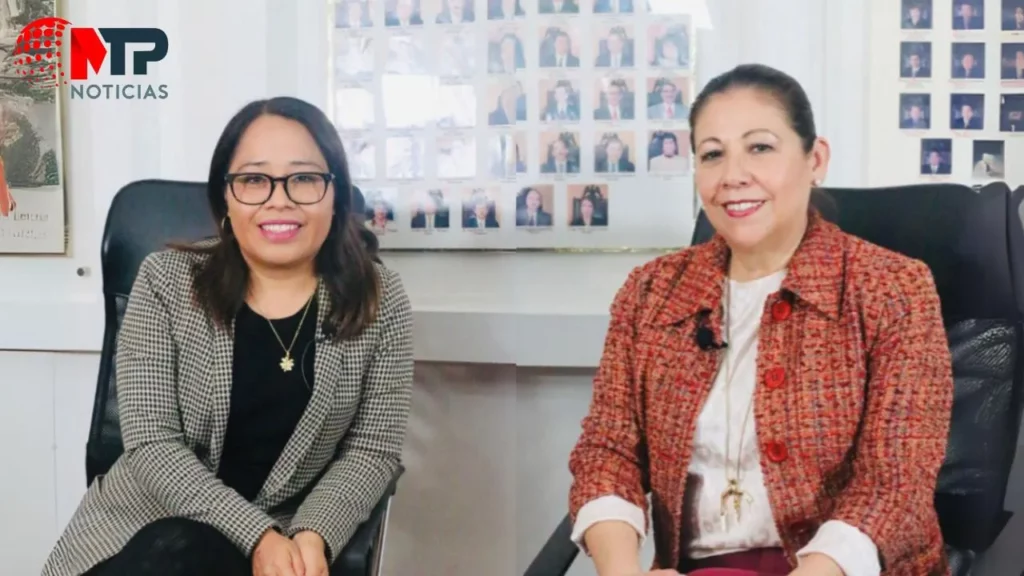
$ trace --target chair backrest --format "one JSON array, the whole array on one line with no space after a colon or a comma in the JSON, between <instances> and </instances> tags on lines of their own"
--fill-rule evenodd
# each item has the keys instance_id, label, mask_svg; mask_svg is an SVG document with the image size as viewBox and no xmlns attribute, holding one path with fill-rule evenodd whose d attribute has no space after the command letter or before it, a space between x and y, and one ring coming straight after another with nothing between
<instances>
[{"instance_id":1,"label":"chair backrest","mask_svg":"<svg viewBox=\"0 0 1024 576\"><path fill-rule=\"evenodd\" d=\"M86 452L86 471L88 484L97 475L106 473L123 451L120 430L115 381L116 377L114 364L117 336L131 290L141 263L150 253L164 249L172 242L197 240L217 234L217 224L212 221L207 201L205 183L199 183L147 180L128 184L116 194L109 209L102 239L101 256L105 313L105 326L98 379Z\"/></svg>"},{"instance_id":2,"label":"chair backrest","mask_svg":"<svg viewBox=\"0 0 1024 576\"><path fill-rule=\"evenodd\" d=\"M1005 523L1003 504L1015 452L1024 399L1024 332L1021 315L1024 308L1024 230L1019 213L1024 196L1024 187L1012 193L1005 184L995 183L976 191L964 186L945 184L868 189L825 189L827 201L818 205L823 215L848 233L927 263L935 279L952 354L955 385L953 415L945 462L941 469L935 501L946 542L954 547L980 552L988 548ZM715 232L702 211L694 231L693 244L707 241Z\"/></svg>"}]
</instances>

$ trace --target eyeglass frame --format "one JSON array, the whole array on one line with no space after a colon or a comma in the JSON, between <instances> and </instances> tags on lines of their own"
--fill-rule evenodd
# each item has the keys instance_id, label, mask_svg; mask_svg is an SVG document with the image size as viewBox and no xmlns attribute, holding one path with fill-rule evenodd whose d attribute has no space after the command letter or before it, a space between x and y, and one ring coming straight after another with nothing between
<instances>
[{"instance_id":1,"label":"eyeglass frame","mask_svg":"<svg viewBox=\"0 0 1024 576\"><path fill-rule=\"evenodd\" d=\"M328 172L302 171L279 177L260 172L248 172L228 173L224 175L224 180L235 200L244 205L251 206L260 206L270 201L279 182L288 200L297 205L314 205L323 201L330 186L336 179L335 174ZM302 175L312 175L322 177L324 181L324 186L320 196L315 202L298 202L291 196L287 183L290 178ZM269 191L265 199L256 203L242 201L235 192L233 180L242 176L260 176L266 178L270 183Z\"/></svg>"}]
</instances>

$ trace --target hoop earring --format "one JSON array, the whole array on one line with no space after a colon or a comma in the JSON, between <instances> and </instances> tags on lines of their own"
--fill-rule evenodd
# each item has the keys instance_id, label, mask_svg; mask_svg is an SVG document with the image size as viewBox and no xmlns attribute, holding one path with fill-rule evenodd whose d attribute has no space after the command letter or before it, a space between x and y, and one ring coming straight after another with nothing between
<instances>
[{"instance_id":1,"label":"hoop earring","mask_svg":"<svg viewBox=\"0 0 1024 576\"><path fill-rule=\"evenodd\" d=\"M221 220L220 225L221 229L224 234L229 234L230 230L228 226L228 219L226 216Z\"/></svg>"}]
</instances>

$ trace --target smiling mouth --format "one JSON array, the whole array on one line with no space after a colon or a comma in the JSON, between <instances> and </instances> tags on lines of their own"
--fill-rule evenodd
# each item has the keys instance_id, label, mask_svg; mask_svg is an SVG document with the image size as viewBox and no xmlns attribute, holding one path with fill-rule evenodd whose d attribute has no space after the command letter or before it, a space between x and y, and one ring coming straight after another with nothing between
<instances>
[{"instance_id":1,"label":"smiling mouth","mask_svg":"<svg viewBox=\"0 0 1024 576\"><path fill-rule=\"evenodd\" d=\"M754 213L758 210L765 204L765 201L745 201L730 202L723 204L723 208L728 216L735 218L742 218L750 215Z\"/></svg>"}]
</instances>

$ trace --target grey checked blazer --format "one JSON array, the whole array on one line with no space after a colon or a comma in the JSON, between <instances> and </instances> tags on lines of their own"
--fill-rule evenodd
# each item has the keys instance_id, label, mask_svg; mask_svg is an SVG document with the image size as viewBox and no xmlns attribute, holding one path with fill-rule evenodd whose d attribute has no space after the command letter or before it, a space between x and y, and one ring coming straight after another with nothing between
<instances>
[{"instance_id":1,"label":"grey checked blazer","mask_svg":"<svg viewBox=\"0 0 1024 576\"><path fill-rule=\"evenodd\" d=\"M328 306L319 306L313 394L308 407L258 496L251 503L216 479L228 419L232 379L233 331L218 328L193 302L190 268L201 257L174 250L151 254L142 265L131 293L118 341L116 364L118 399L125 452L107 473L94 481L43 568L43 576L77 576L118 552L139 529L155 520L172 516L186 517L214 525L248 555L267 528L276 527L288 536L305 529L320 533L335 558L384 493L398 467L410 409L413 361L411 306L397 274L378 265L382 292L379 316L359 337L346 341L331 341L321 331ZM318 292L320 302L328 302L327 288L321 281Z\"/></svg>"}]
</instances>

